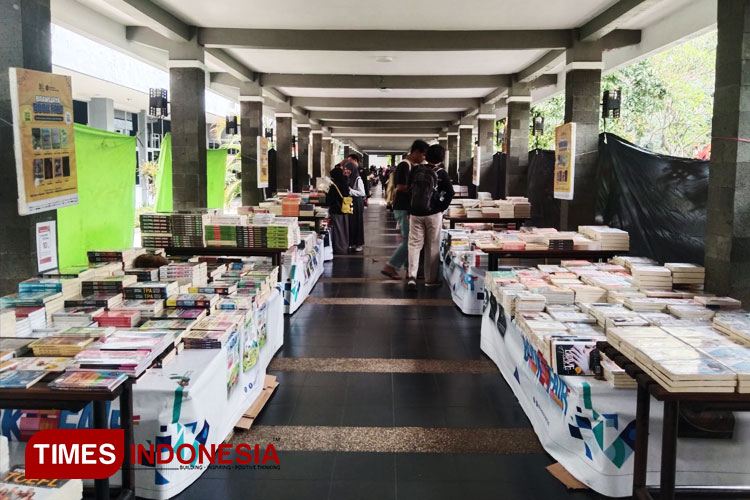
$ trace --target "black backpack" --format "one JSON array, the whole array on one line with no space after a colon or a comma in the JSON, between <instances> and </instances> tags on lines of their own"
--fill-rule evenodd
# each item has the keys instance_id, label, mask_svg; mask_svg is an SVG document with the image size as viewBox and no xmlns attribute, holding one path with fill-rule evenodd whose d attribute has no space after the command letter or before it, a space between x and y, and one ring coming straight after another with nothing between
<instances>
[{"instance_id":1,"label":"black backpack","mask_svg":"<svg viewBox=\"0 0 750 500\"><path fill-rule=\"evenodd\" d=\"M433 201L437 192L438 177L436 171L428 165L419 165L414 167L416 170L414 171L412 181L409 187L410 201L410 207L411 211L424 213L431 212L433 207Z\"/></svg>"}]
</instances>

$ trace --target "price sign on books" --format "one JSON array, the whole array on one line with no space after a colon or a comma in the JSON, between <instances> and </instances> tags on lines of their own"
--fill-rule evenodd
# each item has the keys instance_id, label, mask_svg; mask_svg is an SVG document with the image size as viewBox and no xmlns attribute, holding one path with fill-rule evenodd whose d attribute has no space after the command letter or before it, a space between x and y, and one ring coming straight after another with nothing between
<instances>
[{"instance_id":1,"label":"price sign on books","mask_svg":"<svg viewBox=\"0 0 750 500\"><path fill-rule=\"evenodd\" d=\"M555 132L555 157L554 180L554 198L568 200L572 200L574 195L575 149L575 134L576 124L571 122L556 127Z\"/></svg>"},{"instance_id":2,"label":"price sign on books","mask_svg":"<svg viewBox=\"0 0 750 500\"><path fill-rule=\"evenodd\" d=\"M258 136L257 141L257 170L258 168L257 176L258 188L266 188L269 184L269 170L268 147L268 140L264 137Z\"/></svg>"},{"instance_id":3,"label":"price sign on books","mask_svg":"<svg viewBox=\"0 0 750 500\"><path fill-rule=\"evenodd\" d=\"M73 122L73 105L71 81L70 77L18 68L10 68L10 93L11 97L18 192L18 210L20 215L32 214L78 204L78 194Z\"/></svg>"}]
</instances>

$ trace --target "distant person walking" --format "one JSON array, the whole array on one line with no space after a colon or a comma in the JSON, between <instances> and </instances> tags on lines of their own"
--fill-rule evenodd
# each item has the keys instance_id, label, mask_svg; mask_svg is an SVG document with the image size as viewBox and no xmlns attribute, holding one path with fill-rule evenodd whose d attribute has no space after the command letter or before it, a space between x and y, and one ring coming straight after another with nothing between
<instances>
[{"instance_id":1,"label":"distant person walking","mask_svg":"<svg viewBox=\"0 0 750 500\"><path fill-rule=\"evenodd\" d=\"M443 166L445 151L441 145L432 145L427 150L425 159L427 163L411 169L408 179L410 226L408 242L408 274L407 289L413 291L417 289L417 277L420 253L424 247L425 253L424 271L425 275L425 287L441 286L439 279L439 247L443 213L448 207L453 198L454 193L451 181Z\"/></svg>"},{"instance_id":2,"label":"distant person walking","mask_svg":"<svg viewBox=\"0 0 750 500\"><path fill-rule=\"evenodd\" d=\"M350 197L348 180L345 175L343 169L338 166L330 171L330 177L332 182L326 196L326 201L328 206L331 225L331 233L333 253L337 255L344 255L349 253L349 220L352 208L352 198Z\"/></svg>"},{"instance_id":3,"label":"distant person walking","mask_svg":"<svg viewBox=\"0 0 750 500\"><path fill-rule=\"evenodd\" d=\"M381 271L385 275L393 279L400 279L399 270L406 265L408 258L409 216L409 195L407 191L409 174L413 166L423 163L429 146L424 140L416 140L412 145L409 153L404 160L398 164L388 183L395 183L395 197L393 203L394 214L401 234L402 240L394 252L391 258Z\"/></svg>"},{"instance_id":4,"label":"distant person walking","mask_svg":"<svg viewBox=\"0 0 750 500\"><path fill-rule=\"evenodd\" d=\"M349 222L349 248L355 252L362 252L365 243L364 234L364 214L366 195L365 187L357 165L354 161L349 159L344 161L343 168L344 174L348 179L349 192L353 199L353 213Z\"/></svg>"}]
</instances>

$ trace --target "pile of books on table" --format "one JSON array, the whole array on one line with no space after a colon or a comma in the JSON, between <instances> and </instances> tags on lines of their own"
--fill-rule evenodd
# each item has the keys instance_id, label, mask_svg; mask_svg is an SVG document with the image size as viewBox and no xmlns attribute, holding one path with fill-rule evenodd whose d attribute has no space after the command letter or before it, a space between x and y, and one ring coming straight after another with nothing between
<instances>
[{"instance_id":1,"label":"pile of books on table","mask_svg":"<svg viewBox=\"0 0 750 500\"><path fill-rule=\"evenodd\" d=\"M643 266L639 265L631 267L631 271L633 278L633 285L641 289L652 290L672 290L672 274L670 270L665 267L659 266Z\"/></svg>"},{"instance_id":2,"label":"pile of books on table","mask_svg":"<svg viewBox=\"0 0 750 500\"><path fill-rule=\"evenodd\" d=\"M97 322L100 327L106 327L111 326L121 328L131 328L136 326L141 320L140 310L109 310L107 311L103 311L94 316L94 321Z\"/></svg>"},{"instance_id":3,"label":"pile of books on table","mask_svg":"<svg viewBox=\"0 0 750 500\"><path fill-rule=\"evenodd\" d=\"M128 275L116 276L104 278L99 278L95 280L87 281L83 281L81 284L81 295L85 297L93 295L103 295L122 294L126 286L136 284L137 280L136 276Z\"/></svg>"},{"instance_id":4,"label":"pile of books on table","mask_svg":"<svg viewBox=\"0 0 750 500\"><path fill-rule=\"evenodd\" d=\"M531 205L526 197L520 197L510 196L506 199L511 202L512 202L514 210L514 218L531 218Z\"/></svg>"},{"instance_id":5,"label":"pile of books on table","mask_svg":"<svg viewBox=\"0 0 750 500\"><path fill-rule=\"evenodd\" d=\"M53 320L55 325L80 326L85 327L96 321L95 316L105 311L100 307L66 307L60 311L53 313Z\"/></svg>"},{"instance_id":6,"label":"pile of books on table","mask_svg":"<svg viewBox=\"0 0 750 500\"><path fill-rule=\"evenodd\" d=\"M52 322L52 317L53 313L59 311L65 307L65 301L61 292L36 292L34 293L19 293L6 296L0 298L0 308L43 308L45 315L45 322Z\"/></svg>"},{"instance_id":7,"label":"pile of books on table","mask_svg":"<svg viewBox=\"0 0 750 500\"><path fill-rule=\"evenodd\" d=\"M32 278L18 283L18 290L19 294L31 294L41 292L58 292L62 293L63 298L67 298L77 295L81 293L81 283L80 279L74 278L69 279L49 278Z\"/></svg>"},{"instance_id":8,"label":"pile of books on table","mask_svg":"<svg viewBox=\"0 0 750 500\"><path fill-rule=\"evenodd\" d=\"M143 247L153 248L158 247L173 247L171 223L171 217L167 214L146 213L140 215L141 243Z\"/></svg>"},{"instance_id":9,"label":"pile of books on table","mask_svg":"<svg viewBox=\"0 0 750 500\"><path fill-rule=\"evenodd\" d=\"M171 223L173 247L201 247L205 246L203 226L208 222L210 213L174 213L170 215Z\"/></svg>"},{"instance_id":10,"label":"pile of books on table","mask_svg":"<svg viewBox=\"0 0 750 500\"><path fill-rule=\"evenodd\" d=\"M625 231L619 229L606 226L578 226L578 232L590 239L599 243L601 250L618 251L627 251L629 248L629 234Z\"/></svg>"},{"instance_id":11,"label":"pile of books on table","mask_svg":"<svg viewBox=\"0 0 750 500\"><path fill-rule=\"evenodd\" d=\"M147 282L145 281L125 286L123 293L125 299L133 300L134 299L140 300L159 299L163 300L174 294L179 292L179 286L177 281L159 281Z\"/></svg>"},{"instance_id":12,"label":"pile of books on table","mask_svg":"<svg viewBox=\"0 0 750 500\"><path fill-rule=\"evenodd\" d=\"M15 310L11 308L0 309L0 337L16 337L16 319Z\"/></svg>"},{"instance_id":13,"label":"pile of books on table","mask_svg":"<svg viewBox=\"0 0 750 500\"><path fill-rule=\"evenodd\" d=\"M158 281L159 277L159 273L158 268L132 268L124 271L125 275L130 275L135 276L138 282L149 282Z\"/></svg>"},{"instance_id":14,"label":"pile of books on table","mask_svg":"<svg viewBox=\"0 0 750 500\"><path fill-rule=\"evenodd\" d=\"M138 256L146 253L145 248L126 248L122 249L100 249L92 250L87 252L88 261L91 263L108 263L112 262L121 264L121 269L127 269L133 267L133 262Z\"/></svg>"},{"instance_id":15,"label":"pile of books on table","mask_svg":"<svg viewBox=\"0 0 750 500\"><path fill-rule=\"evenodd\" d=\"M159 268L159 279L164 282L175 281L180 285L204 286L208 283L207 264L204 262L183 262L181 263L171 263Z\"/></svg>"}]
</instances>

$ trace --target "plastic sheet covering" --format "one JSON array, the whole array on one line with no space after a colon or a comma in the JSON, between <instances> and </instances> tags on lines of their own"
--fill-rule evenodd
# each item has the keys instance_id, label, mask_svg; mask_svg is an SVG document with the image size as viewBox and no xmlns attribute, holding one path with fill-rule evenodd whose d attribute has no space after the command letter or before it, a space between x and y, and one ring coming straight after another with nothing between
<instances>
[{"instance_id":1,"label":"plastic sheet covering","mask_svg":"<svg viewBox=\"0 0 750 500\"><path fill-rule=\"evenodd\" d=\"M684 262L703 263L705 246L706 208L708 189L709 161L697 160L660 155L638 147L612 134L601 134L599 146L599 176L597 202L597 221L630 232L630 254L650 257L661 262Z\"/></svg>"},{"instance_id":2,"label":"plastic sheet covering","mask_svg":"<svg viewBox=\"0 0 750 500\"><path fill-rule=\"evenodd\" d=\"M560 201L554 198L554 151L550 150L535 149L529 152L528 161L527 186L527 196L531 204L531 225L538 227L552 227L559 228L560 216Z\"/></svg>"},{"instance_id":3,"label":"plastic sheet covering","mask_svg":"<svg viewBox=\"0 0 750 500\"><path fill-rule=\"evenodd\" d=\"M161 145L156 183L156 212L171 212L173 208L172 177L172 165L171 134L166 134ZM226 148L207 150L207 208L223 208L227 152Z\"/></svg>"},{"instance_id":4,"label":"plastic sheet covering","mask_svg":"<svg viewBox=\"0 0 750 500\"><path fill-rule=\"evenodd\" d=\"M87 262L86 252L93 248L114 248L131 247L133 242L135 201L136 138L75 124L74 129L78 179L79 205L57 209L59 267L82 264Z\"/></svg>"}]
</instances>

